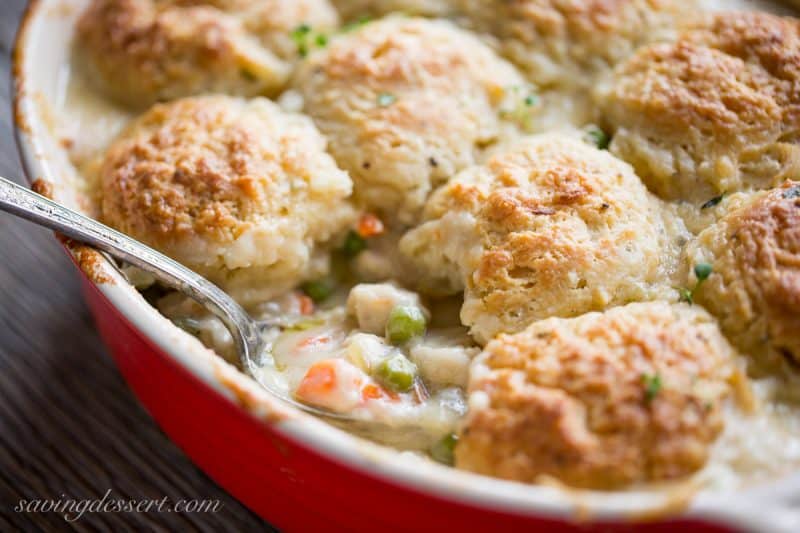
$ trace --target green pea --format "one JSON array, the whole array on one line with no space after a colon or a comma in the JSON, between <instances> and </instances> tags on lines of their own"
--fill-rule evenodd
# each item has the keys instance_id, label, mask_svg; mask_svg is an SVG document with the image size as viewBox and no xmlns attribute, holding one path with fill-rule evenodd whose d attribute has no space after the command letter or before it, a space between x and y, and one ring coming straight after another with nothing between
<instances>
[{"instance_id":1,"label":"green pea","mask_svg":"<svg viewBox=\"0 0 800 533\"><path fill-rule=\"evenodd\" d=\"M438 462L448 465L452 465L454 462L454 449L457 443L458 439L457 435L453 434L448 434L433 445L430 451L432 458Z\"/></svg>"},{"instance_id":2,"label":"green pea","mask_svg":"<svg viewBox=\"0 0 800 533\"><path fill-rule=\"evenodd\" d=\"M351 257L355 257L367 248L367 241L356 232L351 230L346 237L342 249L346 256Z\"/></svg>"},{"instance_id":3,"label":"green pea","mask_svg":"<svg viewBox=\"0 0 800 533\"><path fill-rule=\"evenodd\" d=\"M386 336L388 340L394 344L402 344L415 337L423 335L426 329L426 320L424 315L418 307L410 305L398 305L393 308L388 318L386 326Z\"/></svg>"},{"instance_id":4,"label":"green pea","mask_svg":"<svg viewBox=\"0 0 800 533\"><path fill-rule=\"evenodd\" d=\"M397 392L406 392L412 388L417 375L417 366L403 355L399 354L381 362L376 371L376 376L383 385Z\"/></svg>"},{"instance_id":5,"label":"green pea","mask_svg":"<svg viewBox=\"0 0 800 533\"><path fill-rule=\"evenodd\" d=\"M712 274L713 268L711 264L707 263L698 263L694 268L694 272L697 279L698 283L706 280Z\"/></svg>"},{"instance_id":6,"label":"green pea","mask_svg":"<svg viewBox=\"0 0 800 533\"><path fill-rule=\"evenodd\" d=\"M323 279L323 280L310 281L303 284L301 288L304 293L308 296L316 303L322 302L323 301L330 297L334 290L332 282Z\"/></svg>"}]
</instances>

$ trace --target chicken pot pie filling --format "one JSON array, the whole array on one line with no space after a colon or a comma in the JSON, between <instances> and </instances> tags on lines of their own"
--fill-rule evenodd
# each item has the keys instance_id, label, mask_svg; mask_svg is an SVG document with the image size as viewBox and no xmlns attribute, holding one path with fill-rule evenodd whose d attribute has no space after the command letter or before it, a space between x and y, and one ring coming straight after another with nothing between
<instances>
[{"instance_id":1,"label":"chicken pot pie filling","mask_svg":"<svg viewBox=\"0 0 800 533\"><path fill-rule=\"evenodd\" d=\"M93 215L189 266L221 286L257 318L279 324L264 330L267 346L255 378L297 401L354 419L336 423L356 434L463 470L528 483L553 483L590 490L659 489L690 481L710 490L731 490L800 468L800 322L800 23L770 2L735 2L738 11L709 2L638 1L570 3L552 0L404 2L90 0L76 27L76 68L67 83L59 129L82 176ZM129 279L158 311L232 363L238 364L229 331L200 306L127 266Z\"/></svg>"}]
</instances>

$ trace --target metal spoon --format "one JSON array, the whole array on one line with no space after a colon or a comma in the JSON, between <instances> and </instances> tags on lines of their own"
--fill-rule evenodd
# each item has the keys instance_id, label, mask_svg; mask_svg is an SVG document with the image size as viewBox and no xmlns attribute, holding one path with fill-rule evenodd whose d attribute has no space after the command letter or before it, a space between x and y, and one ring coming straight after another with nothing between
<instances>
[{"instance_id":1,"label":"metal spoon","mask_svg":"<svg viewBox=\"0 0 800 533\"><path fill-rule=\"evenodd\" d=\"M113 229L4 178L0 176L0 209L98 249L153 275L158 281L179 291L199 303L220 319L231 333L243 368L270 393L297 408L315 415L341 420L352 420L348 416L312 407L298 402L277 391L259 378L257 360L267 347L261 332L266 328L281 326L278 322L256 321L236 302L222 290L201 276L177 262L147 246Z\"/></svg>"}]
</instances>

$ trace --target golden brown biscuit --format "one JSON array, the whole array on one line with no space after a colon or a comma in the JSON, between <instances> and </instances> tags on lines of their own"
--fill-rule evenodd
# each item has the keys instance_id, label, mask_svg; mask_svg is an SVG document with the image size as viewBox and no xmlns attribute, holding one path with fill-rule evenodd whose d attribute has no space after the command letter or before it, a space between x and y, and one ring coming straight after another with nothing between
<instances>
[{"instance_id":1,"label":"golden brown biscuit","mask_svg":"<svg viewBox=\"0 0 800 533\"><path fill-rule=\"evenodd\" d=\"M742 206L734 209L714 225L703 231L687 250L688 263L690 271L698 264L706 263L712 266L712 274L696 289L694 299L712 312L720 321L722 329L742 352L754 356L754 372L774 371L787 365L796 370L800 365L800 182L788 181L782 187L756 194ZM693 287L697 279L692 273L689 285Z\"/></svg>"},{"instance_id":2,"label":"golden brown biscuit","mask_svg":"<svg viewBox=\"0 0 800 533\"><path fill-rule=\"evenodd\" d=\"M230 97L212 96L182 99L169 104L158 104L137 120L110 146L102 166L102 217L106 223L162 251L214 281L244 303L260 302L305 280L319 275L327 268L326 247L353 221L354 211L347 201L353 184L325 151L325 140L307 117L283 112L278 106L263 98L250 101Z\"/></svg>"},{"instance_id":3,"label":"golden brown biscuit","mask_svg":"<svg viewBox=\"0 0 800 533\"><path fill-rule=\"evenodd\" d=\"M527 138L511 149L493 156L485 166L467 169L437 191L426 205L426 222L404 235L399 248L416 270L415 280L425 292L451 292L466 288L461 318L478 342L484 343L500 332L519 332L533 321L553 316L569 317L664 294L677 263L683 230L680 223L648 192L627 164L575 138L551 133Z\"/></svg>"},{"instance_id":4,"label":"golden brown biscuit","mask_svg":"<svg viewBox=\"0 0 800 533\"><path fill-rule=\"evenodd\" d=\"M680 18L695 6L695 2L684 0L592 0L584 1L562 0L456 0L459 7L469 18L476 29L495 35L504 54L517 64L540 86L589 87L597 76L627 57L640 45L669 36Z\"/></svg>"},{"instance_id":5,"label":"golden brown biscuit","mask_svg":"<svg viewBox=\"0 0 800 533\"><path fill-rule=\"evenodd\" d=\"M698 307L655 302L634 304L570 319L553 318L535 323L519 334L499 336L473 361L469 389L469 408L455 452L456 467L502 478L526 482L538 482L541 476L551 476L573 486L597 489L612 489L635 483L675 479L691 473L704 465L711 445L723 427L721 404L728 392L728 381L733 373L733 352L709 315Z\"/></svg>"},{"instance_id":6,"label":"golden brown biscuit","mask_svg":"<svg viewBox=\"0 0 800 533\"><path fill-rule=\"evenodd\" d=\"M393 17L368 24L333 41L326 49L311 56L299 69L292 85L303 95L305 109L329 138L331 152L342 167L349 171L354 181L356 199L390 220L411 224L415 222L430 191L464 167L474 164L483 147L495 141L501 133L500 107L507 100L509 89L523 87L524 81L512 66L499 58L477 38L445 21Z\"/></svg>"},{"instance_id":7,"label":"golden brown biscuit","mask_svg":"<svg viewBox=\"0 0 800 533\"><path fill-rule=\"evenodd\" d=\"M144 107L153 103L206 92L221 92L247 96L276 92L287 82L298 45L292 41L292 30L304 23L318 28L332 28L338 24L337 14L326 0L93 0L77 24L77 43L90 75L110 96L126 105Z\"/></svg>"},{"instance_id":8,"label":"golden brown biscuit","mask_svg":"<svg viewBox=\"0 0 800 533\"><path fill-rule=\"evenodd\" d=\"M662 44L643 49L618 69L613 84L599 94L606 121L613 134L612 152L631 163L652 190L664 198L688 200L700 204L722 193L754 188L764 188L800 174L800 150L797 143L800 124L800 95L796 88L800 82L800 22L759 12L737 12L716 15L699 24L673 44Z\"/></svg>"}]
</instances>

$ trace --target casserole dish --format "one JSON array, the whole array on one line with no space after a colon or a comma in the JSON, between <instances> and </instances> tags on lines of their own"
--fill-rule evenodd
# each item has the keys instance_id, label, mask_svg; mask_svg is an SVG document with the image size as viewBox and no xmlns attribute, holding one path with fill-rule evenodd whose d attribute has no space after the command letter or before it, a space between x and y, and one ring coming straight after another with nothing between
<instances>
[{"instance_id":1,"label":"casserole dish","mask_svg":"<svg viewBox=\"0 0 800 533\"><path fill-rule=\"evenodd\" d=\"M800 526L800 474L790 475L773 483L734 493L649 492L587 493L542 486L529 486L456 471L360 439L280 403L154 310L128 282L118 269L97 252L70 242L64 245L81 272L85 295L101 334L129 385L160 426L210 477L267 520L286 531L336 527L347 530L439 530L443 528L523 530L542 528L553 530L632 528L655 531L683 527L699 530L797 531ZM34 189L74 208L86 209L77 184L79 177L64 148L64 129L91 126L65 123L61 114L67 96L71 46L76 19L85 3L80 1L40 0L31 3L19 32L14 58L15 112L18 139L25 169Z\"/></svg>"}]
</instances>

